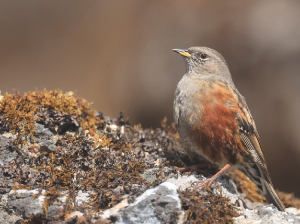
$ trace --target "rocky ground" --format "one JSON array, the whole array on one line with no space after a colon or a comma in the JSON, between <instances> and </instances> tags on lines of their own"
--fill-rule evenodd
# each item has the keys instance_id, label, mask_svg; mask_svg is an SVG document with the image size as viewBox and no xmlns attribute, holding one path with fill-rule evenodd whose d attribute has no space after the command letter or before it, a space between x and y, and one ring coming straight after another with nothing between
<instances>
[{"instance_id":1,"label":"rocky ground","mask_svg":"<svg viewBox=\"0 0 300 224\"><path fill-rule=\"evenodd\" d=\"M181 166L181 161L190 164L179 143L179 137L172 125L168 126L166 119L162 120L162 129L143 129L140 125L132 126L121 112L119 119L112 119L90 109L90 104L84 100L77 97L71 92L64 94L60 91L44 91L28 93L21 96L17 93L0 97L0 223L143 223L300 223L299 212L300 201L291 194L277 192L287 208L285 212L279 212L273 205L267 205L253 183L246 177L237 171L221 176L212 188L202 189L194 188L197 181L210 177L215 171L214 167L209 167L189 175L175 171L174 166Z\"/></svg>"}]
</instances>

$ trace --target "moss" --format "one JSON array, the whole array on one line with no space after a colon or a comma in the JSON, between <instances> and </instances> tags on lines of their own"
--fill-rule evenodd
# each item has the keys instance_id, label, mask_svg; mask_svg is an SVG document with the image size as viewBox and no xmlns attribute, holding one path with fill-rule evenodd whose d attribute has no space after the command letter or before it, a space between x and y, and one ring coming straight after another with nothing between
<instances>
[{"instance_id":1,"label":"moss","mask_svg":"<svg viewBox=\"0 0 300 224\"><path fill-rule=\"evenodd\" d=\"M232 205L229 199L220 195L213 194L211 190L207 187L206 191L190 190L183 191L179 192L180 197L182 201L182 208L186 211L185 218L185 223L210 223L208 224L215 223L233 223L233 218L239 216L236 210L236 207Z\"/></svg>"},{"instance_id":2,"label":"moss","mask_svg":"<svg viewBox=\"0 0 300 224\"><path fill-rule=\"evenodd\" d=\"M92 217L92 211L100 211L112 207L121 201L124 195L129 195L127 199L130 204L135 198L149 188L154 187L165 180L164 167L180 166L180 159L184 156L174 124L168 126L166 117L162 122L162 129L143 129L140 124L133 127L128 122L124 120L122 112L117 120L105 117L100 113L89 108L91 104L71 93L63 94L60 90L50 91L45 90L26 93L22 96L17 92L13 94L7 94L0 100L0 133L11 132L17 136L14 147L17 147L20 152L17 159L5 166L6 178L10 177L20 184L9 187L13 189L45 189L46 198L43 205L44 213L39 215L25 218L25 223L47 223L49 220L47 216L49 207L64 191L68 191L68 198L59 220L63 220L70 211L79 210L83 212L88 222ZM229 200L219 195L213 195L211 191L206 192L190 191L180 192L183 207L186 211L186 223L231 223L233 217L237 215L235 208L231 205ZM27 144L28 136L34 137L36 123L40 123L51 130L57 139L56 146L56 151L51 153L39 152L37 158L26 154L22 144ZM246 176L233 172L232 177L235 181L240 191L246 193L248 200L263 202L264 198L259 194L257 188ZM89 190L93 192L90 202L80 206L75 204L75 198L79 191L85 192ZM156 179L153 183L147 182L139 175L149 168L158 168ZM25 164L33 170L29 178L20 170ZM293 196L285 195L281 198L285 204L294 204ZM39 150L38 144L34 144L34 140L30 144ZM62 125L64 131L58 131ZM176 177L176 170L171 174Z\"/></svg>"},{"instance_id":3,"label":"moss","mask_svg":"<svg viewBox=\"0 0 300 224\"><path fill-rule=\"evenodd\" d=\"M163 131L159 129L146 131L139 125L132 128L123 118L122 112L118 121L127 127L126 134L122 134L120 129L114 134L109 125L104 125L103 117L89 108L90 104L70 93L64 94L60 90L27 93L21 96L17 92L13 95L6 94L1 101L0 114L4 116L6 123L2 125L2 130L11 131L18 136L16 144L23 143L26 136L30 135L34 137L35 121L49 126L54 133L56 129L52 127L55 122L50 120L65 114L72 120L77 119L83 131L74 133L63 133L56 144L57 150L48 154L41 154L37 160L33 160L27 165L39 171L38 175L42 175L41 181L30 182L26 185L19 185L24 188L40 188L46 190L43 206L44 215L26 219L29 223L33 220L47 220L48 209L63 191L67 190L69 194L67 202L61 215L65 217L75 206L75 198L79 190L86 191L92 189L93 193L88 208L98 211L112 207L121 201L124 194L129 194L128 202L132 201L148 188L153 187L163 181L163 167L178 163L178 157L174 148L179 147L174 139L180 139L174 126L168 127L166 118L162 121ZM151 184L145 181L140 175L147 169L159 165L158 178ZM150 164L149 158L145 156L146 151L149 155L155 153L168 159L164 162L157 162L155 158ZM213 197L211 202L215 204L226 203L227 199ZM215 211L210 211L212 216L216 215L220 221L225 217ZM135 148L143 151L142 155L134 155ZM198 198L190 193L185 193L185 197ZM196 213L197 209L191 205L190 211ZM122 187L119 193L112 191L118 187ZM146 132L145 137L139 138L141 132ZM208 200L209 196L204 196L201 201ZM194 216L190 215L187 219L192 220ZM210 216L206 212L203 217ZM13 189L19 189L16 185ZM16 181L21 178L17 176Z\"/></svg>"},{"instance_id":4,"label":"moss","mask_svg":"<svg viewBox=\"0 0 300 224\"><path fill-rule=\"evenodd\" d=\"M4 116L1 123L1 131L10 131L17 136L16 144L22 144L25 142L24 138L30 134L34 139L35 127L35 121L40 121L44 119L36 115L40 110L57 111L63 114L68 114L73 116L79 120L84 131L89 130L94 133L97 128L103 124L103 120L94 115L97 113L89 108L91 104L83 99L79 98L72 92L64 94L59 90L49 91L45 90L26 93L22 97L16 90L14 95L6 93L2 98L0 102L0 114Z\"/></svg>"},{"instance_id":5,"label":"moss","mask_svg":"<svg viewBox=\"0 0 300 224\"><path fill-rule=\"evenodd\" d=\"M38 111L38 105L31 103L29 97L27 95L23 97L17 92L13 95L6 93L4 97L0 100L0 114L4 114L4 118L0 128L4 131L10 131L17 136L17 143L21 143L25 141L21 138L29 135L33 135L34 133L35 123L34 119L38 119L38 117L33 115Z\"/></svg>"},{"instance_id":6,"label":"moss","mask_svg":"<svg viewBox=\"0 0 300 224\"><path fill-rule=\"evenodd\" d=\"M162 121L161 120L161 125L162 129L166 132L168 136L173 138L177 140L181 139L180 138L180 137L177 131L174 123L171 124L171 126L168 126L167 123L167 117L164 117Z\"/></svg>"},{"instance_id":7,"label":"moss","mask_svg":"<svg viewBox=\"0 0 300 224\"><path fill-rule=\"evenodd\" d=\"M277 190L276 192L281 201L287 209L289 207L294 207L299 209L300 207L300 199L296 197L295 197L293 193L287 193L280 191Z\"/></svg>"},{"instance_id":8,"label":"moss","mask_svg":"<svg viewBox=\"0 0 300 224\"><path fill-rule=\"evenodd\" d=\"M30 186L27 186L23 184L16 184L18 185L14 184L12 187L12 191L13 189L16 193L16 190L22 189L29 190L31 189ZM19 178L18 178L13 179L17 182Z\"/></svg>"},{"instance_id":9,"label":"moss","mask_svg":"<svg viewBox=\"0 0 300 224\"><path fill-rule=\"evenodd\" d=\"M43 216L45 215L39 214L35 215L33 215L25 219L24 220L24 224L44 224L48 223L47 219Z\"/></svg>"}]
</instances>

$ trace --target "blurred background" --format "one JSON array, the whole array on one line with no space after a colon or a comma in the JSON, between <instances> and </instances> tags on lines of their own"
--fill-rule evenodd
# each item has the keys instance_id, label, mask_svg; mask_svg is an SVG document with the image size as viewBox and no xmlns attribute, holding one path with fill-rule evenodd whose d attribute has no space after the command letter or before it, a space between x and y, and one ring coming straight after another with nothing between
<instances>
[{"instance_id":1,"label":"blurred background","mask_svg":"<svg viewBox=\"0 0 300 224\"><path fill-rule=\"evenodd\" d=\"M69 0L61 1L17 0L0 2L0 88L2 95L6 92L13 93L14 88L22 94L27 91L60 89L64 92L75 90L78 96L94 103L92 107L108 116L118 117L120 111L124 111L132 124L141 123L143 127L160 127L160 122L166 115L170 123L172 119L172 107L175 88L185 71L185 63L182 57L172 51L173 48L187 48L193 46L208 46L220 52L227 60L237 88L247 98L247 102L258 128L268 166L275 188L300 195L300 25L300 1L265 1L259 0L223 1L187 0L143 1L139 0L79 1Z\"/></svg>"}]
</instances>

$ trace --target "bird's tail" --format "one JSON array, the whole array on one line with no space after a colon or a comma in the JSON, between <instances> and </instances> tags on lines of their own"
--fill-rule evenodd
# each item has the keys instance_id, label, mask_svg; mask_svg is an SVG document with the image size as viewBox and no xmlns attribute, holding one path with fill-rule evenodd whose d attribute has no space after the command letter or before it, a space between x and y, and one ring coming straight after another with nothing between
<instances>
[{"instance_id":1,"label":"bird's tail","mask_svg":"<svg viewBox=\"0 0 300 224\"><path fill-rule=\"evenodd\" d=\"M263 182L262 184L263 188L262 192L266 199L267 199L268 203L271 203L277 207L279 211L284 211L284 207L281 202L273 187L272 183L267 182L269 181L263 180L261 181Z\"/></svg>"},{"instance_id":2,"label":"bird's tail","mask_svg":"<svg viewBox=\"0 0 300 224\"><path fill-rule=\"evenodd\" d=\"M269 203L271 203L278 208L279 211L284 211L284 207L275 191L271 181L271 179L266 167L257 166L257 164L251 164L250 167L248 163L248 166L244 167L245 169L240 170L245 173L256 185Z\"/></svg>"}]
</instances>

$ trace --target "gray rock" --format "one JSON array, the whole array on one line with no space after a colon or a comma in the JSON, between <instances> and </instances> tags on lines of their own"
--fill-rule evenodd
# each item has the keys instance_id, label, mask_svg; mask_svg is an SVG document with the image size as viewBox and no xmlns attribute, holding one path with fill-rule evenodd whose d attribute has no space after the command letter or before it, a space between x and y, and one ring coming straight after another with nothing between
<instances>
[{"instance_id":1,"label":"gray rock","mask_svg":"<svg viewBox=\"0 0 300 224\"><path fill-rule=\"evenodd\" d=\"M43 151L50 152L54 152L56 151L56 147L55 143L56 143L53 137L53 133L50 130L50 129L44 127L43 125L36 123L36 132L34 136L35 137L34 141L40 144L40 149Z\"/></svg>"},{"instance_id":2,"label":"gray rock","mask_svg":"<svg viewBox=\"0 0 300 224\"><path fill-rule=\"evenodd\" d=\"M48 207L48 217L54 218L58 218L62 215L60 213L63 209L65 204L66 204L68 196L69 196L69 192L67 191L63 191L65 192L61 192L60 196L55 200L53 204Z\"/></svg>"},{"instance_id":3,"label":"gray rock","mask_svg":"<svg viewBox=\"0 0 300 224\"><path fill-rule=\"evenodd\" d=\"M1 197L0 206L0 223L15 224L18 220L22 220L22 218L21 217L14 214L11 214L7 213L6 209L7 197L5 198L6 197Z\"/></svg>"},{"instance_id":4,"label":"gray rock","mask_svg":"<svg viewBox=\"0 0 300 224\"><path fill-rule=\"evenodd\" d=\"M109 217L113 217L117 218L117 223L120 224L140 223L144 224L161 223L184 223L184 213L181 207L181 202L177 193L177 189L184 189L194 187L194 183L202 178L191 174L190 176L180 176L176 179L172 177L169 181L161 184L155 188L145 191L134 203L129 205L126 198L114 207L103 212L102 219L109 219ZM15 191L13 190L3 195L1 199L0 208L0 223L12 223L32 215L36 215L44 212L43 208L45 197L45 190L27 190L21 189ZM295 223L300 223L300 218L290 213L278 211L273 205L259 207L258 209L245 209L239 208L239 212L241 216L234 218L234 223ZM237 200L234 186L226 176L217 179L219 186L213 188L213 192L230 198L232 201ZM68 199L69 192L65 191L48 207L48 218L59 218L61 212ZM93 192L85 192L79 191L75 199L75 204L81 206L87 204ZM24 167L25 173L28 168ZM34 194L38 196L33 197Z\"/></svg>"},{"instance_id":5,"label":"gray rock","mask_svg":"<svg viewBox=\"0 0 300 224\"><path fill-rule=\"evenodd\" d=\"M12 147L11 146L15 138L13 135L3 134L4 135L0 135L0 166L4 166L3 165L8 163L15 159L17 159L16 158L18 154L16 150Z\"/></svg>"},{"instance_id":6,"label":"gray rock","mask_svg":"<svg viewBox=\"0 0 300 224\"><path fill-rule=\"evenodd\" d=\"M299 209L292 207L288 207L290 208L286 208L285 211L288 213L295 214L293 215L300 216L300 209Z\"/></svg>"},{"instance_id":7,"label":"gray rock","mask_svg":"<svg viewBox=\"0 0 300 224\"><path fill-rule=\"evenodd\" d=\"M152 183L153 182L157 179L157 173L159 170L159 168L154 168L146 170L146 171L142 174L141 175L144 179Z\"/></svg>"},{"instance_id":8,"label":"gray rock","mask_svg":"<svg viewBox=\"0 0 300 224\"><path fill-rule=\"evenodd\" d=\"M2 200L6 201L5 207L9 212L22 217L27 217L31 215L34 215L42 213L43 208L43 204L45 196L41 195L34 199L33 200L32 195L36 194L40 194L38 190L29 190L22 189L18 190L15 190L17 191L11 190L9 193L2 196Z\"/></svg>"},{"instance_id":9,"label":"gray rock","mask_svg":"<svg viewBox=\"0 0 300 224\"><path fill-rule=\"evenodd\" d=\"M40 214L44 212L43 208L44 204L43 204L46 197L44 196L45 190L40 191L36 189L37 190L29 190L21 189L16 191L12 190L8 193L2 196L2 204L6 211L10 214L14 214L23 218L30 217L28 216ZM68 191L60 193L62 194L55 200L53 204L48 207L47 211L48 213L48 217L54 218L58 218L60 216L59 212L63 210L63 208L66 203L68 195ZM33 197L33 195L38 195L37 197Z\"/></svg>"},{"instance_id":10,"label":"gray rock","mask_svg":"<svg viewBox=\"0 0 300 224\"><path fill-rule=\"evenodd\" d=\"M143 224L176 223L183 223L184 212L181 211L181 203L179 197L177 193L177 187L173 184L168 182L164 182L154 189L150 189L145 192L139 197L136 200L132 205L130 205L121 212L120 213L119 219L116 223L120 224L140 223Z\"/></svg>"},{"instance_id":11,"label":"gray rock","mask_svg":"<svg viewBox=\"0 0 300 224\"><path fill-rule=\"evenodd\" d=\"M152 168L147 170L140 176L142 177L146 180L152 183L153 182L156 180L157 180L158 173L160 170L160 168ZM174 175L174 168L164 167L162 171L161 171L159 175L161 179L166 180L177 175Z\"/></svg>"},{"instance_id":12,"label":"gray rock","mask_svg":"<svg viewBox=\"0 0 300 224\"><path fill-rule=\"evenodd\" d=\"M24 220L19 216L17 216L13 214L9 214L5 211L4 210L3 208L0 208L0 223L5 224L14 224L18 221L20 221L20 223L22 223L21 220Z\"/></svg>"},{"instance_id":13,"label":"gray rock","mask_svg":"<svg viewBox=\"0 0 300 224\"><path fill-rule=\"evenodd\" d=\"M179 174L177 178L173 177L168 180L168 182L175 184L178 188L178 190L183 191L187 189L191 189L195 187L197 182L201 179L198 178L194 175L193 174L189 175L181 175Z\"/></svg>"},{"instance_id":14,"label":"gray rock","mask_svg":"<svg viewBox=\"0 0 300 224\"><path fill-rule=\"evenodd\" d=\"M221 190L217 187L215 187L213 188L213 192L216 194L222 194L223 197L226 197L230 199L231 203L236 205L240 203L241 205L242 203L243 202L239 202L239 193L235 184L231 181L227 175L222 175L217 179L217 183L221 186Z\"/></svg>"},{"instance_id":15,"label":"gray rock","mask_svg":"<svg viewBox=\"0 0 300 224\"><path fill-rule=\"evenodd\" d=\"M1 175L0 182L0 194L8 193L11 189L11 187L13 184L13 180L9 179L9 180L4 179L6 178L1 178L3 177L2 168L0 168L1 172L0 170L0 177Z\"/></svg>"},{"instance_id":16,"label":"gray rock","mask_svg":"<svg viewBox=\"0 0 300 224\"><path fill-rule=\"evenodd\" d=\"M75 203L80 206L81 205L88 203L90 199L92 193L95 193L91 191L82 192L81 189L77 194L77 196L75 198Z\"/></svg>"},{"instance_id":17,"label":"gray rock","mask_svg":"<svg viewBox=\"0 0 300 224\"><path fill-rule=\"evenodd\" d=\"M241 216L234 218L234 223L239 224L250 224L254 223L261 224L271 224L278 223L283 224L300 223L300 218L292 214L285 212L280 212L275 206L271 205L270 205L259 207L258 210L251 210L247 209L243 210L240 211Z\"/></svg>"},{"instance_id":18,"label":"gray rock","mask_svg":"<svg viewBox=\"0 0 300 224\"><path fill-rule=\"evenodd\" d=\"M55 144L52 143L55 143L54 140L44 140L44 141L40 143L40 147L41 145L40 149L43 151L50 152L54 152L56 151L56 147Z\"/></svg>"}]
</instances>

